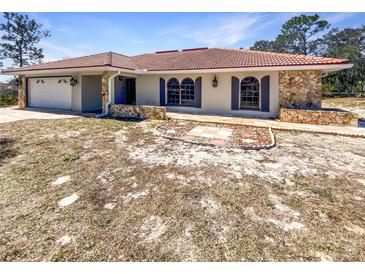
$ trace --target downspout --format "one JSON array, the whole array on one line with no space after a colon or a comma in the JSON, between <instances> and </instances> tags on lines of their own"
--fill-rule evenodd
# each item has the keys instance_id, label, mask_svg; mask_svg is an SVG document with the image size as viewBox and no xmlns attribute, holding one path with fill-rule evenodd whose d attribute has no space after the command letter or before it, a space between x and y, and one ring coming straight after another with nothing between
<instances>
[{"instance_id":1,"label":"downspout","mask_svg":"<svg viewBox=\"0 0 365 274\"><path fill-rule=\"evenodd\" d=\"M108 82L108 88L109 92L108 96L108 100L106 104L105 112L101 114L97 115L96 114L96 118L100 118L107 117L109 114L109 110L111 103L112 99L111 88L112 81L115 77L121 73L120 69L116 74L110 76Z\"/></svg>"}]
</instances>

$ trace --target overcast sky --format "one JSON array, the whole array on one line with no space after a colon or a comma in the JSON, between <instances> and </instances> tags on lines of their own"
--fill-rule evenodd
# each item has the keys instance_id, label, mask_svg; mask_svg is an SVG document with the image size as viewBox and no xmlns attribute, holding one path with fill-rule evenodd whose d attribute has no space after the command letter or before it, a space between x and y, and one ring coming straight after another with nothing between
<instances>
[{"instance_id":1,"label":"overcast sky","mask_svg":"<svg viewBox=\"0 0 365 274\"><path fill-rule=\"evenodd\" d=\"M52 37L42 40L39 45L44 49L45 61L50 61L108 51L114 51L128 55L132 55L161 50L178 49L200 47L241 47L248 48L257 40L275 38L280 30L282 24L291 17L301 13L29 13L29 16L42 23L51 33ZM328 20L334 28L357 27L365 24L365 13L319 13L321 17ZM10 60L3 61L5 67L14 65ZM0 75L0 81L6 79Z\"/></svg>"}]
</instances>

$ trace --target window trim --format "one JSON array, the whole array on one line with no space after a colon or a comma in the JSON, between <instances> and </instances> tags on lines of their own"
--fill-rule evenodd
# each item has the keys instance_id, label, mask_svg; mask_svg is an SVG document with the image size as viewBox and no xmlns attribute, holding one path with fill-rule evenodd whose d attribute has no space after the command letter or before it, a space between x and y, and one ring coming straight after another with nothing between
<instances>
[{"instance_id":1,"label":"window trim","mask_svg":"<svg viewBox=\"0 0 365 274\"><path fill-rule=\"evenodd\" d=\"M183 78L183 79L176 77L173 76L169 78L168 79L165 83L167 84L165 84L166 90L165 88L166 102L166 106L175 107L179 107L194 108L195 106L195 93L196 91L195 82L193 78L188 76ZM191 105L187 105L181 104L182 100L181 98L182 96L182 82L187 79L189 79L193 82L194 86L194 101ZM169 103L169 91L168 84L171 79L176 79L179 84L179 104L173 104Z\"/></svg>"},{"instance_id":2,"label":"window trim","mask_svg":"<svg viewBox=\"0 0 365 274\"><path fill-rule=\"evenodd\" d=\"M249 75L242 78L239 83L239 110L248 111L262 111L261 102L261 85L260 81L257 77L250 75ZM241 107L241 103L242 91L241 87L242 83L243 80L247 78L254 78L258 81L259 87L259 91L258 89L259 95L258 99L259 103L257 108Z\"/></svg>"}]
</instances>

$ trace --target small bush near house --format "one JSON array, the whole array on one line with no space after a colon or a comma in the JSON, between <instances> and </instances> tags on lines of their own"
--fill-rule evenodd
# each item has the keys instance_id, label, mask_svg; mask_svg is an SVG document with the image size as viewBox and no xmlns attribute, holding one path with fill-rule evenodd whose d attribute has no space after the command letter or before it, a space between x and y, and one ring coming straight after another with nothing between
<instances>
[{"instance_id":1,"label":"small bush near house","mask_svg":"<svg viewBox=\"0 0 365 274\"><path fill-rule=\"evenodd\" d=\"M18 101L17 95L17 91L14 87L7 85L4 84L5 85L0 85L0 107L2 106L6 106L13 105L17 104L17 99ZM0 83L2 84L4 83Z\"/></svg>"},{"instance_id":2,"label":"small bush near house","mask_svg":"<svg viewBox=\"0 0 365 274\"><path fill-rule=\"evenodd\" d=\"M5 106L16 105L17 103L17 96L0 96L0 106Z\"/></svg>"}]
</instances>

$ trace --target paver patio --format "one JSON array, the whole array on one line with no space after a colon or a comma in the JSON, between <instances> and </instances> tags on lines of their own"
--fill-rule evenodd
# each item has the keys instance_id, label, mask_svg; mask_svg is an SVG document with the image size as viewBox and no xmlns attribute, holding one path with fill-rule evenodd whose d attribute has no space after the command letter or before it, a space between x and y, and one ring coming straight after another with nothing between
<instances>
[{"instance_id":1,"label":"paver patio","mask_svg":"<svg viewBox=\"0 0 365 274\"><path fill-rule=\"evenodd\" d=\"M203 126L198 126L188 132L187 135L191 136L207 138L221 139L226 140L232 135L233 130L228 128L209 127Z\"/></svg>"},{"instance_id":2,"label":"paver patio","mask_svg":"<svg viewBox=\"0 0 365 274\"><path fill-rule=\"evenodd\" d=\"M269 128L261 127L257 127L235 124L214 123L172 119L167 122L160 125L156 128L161 135L166 138L202 145L212 145L232 147L244 149L265 149L272 148L275 144L274 136Z\"/></svg>"}]
</instances>

